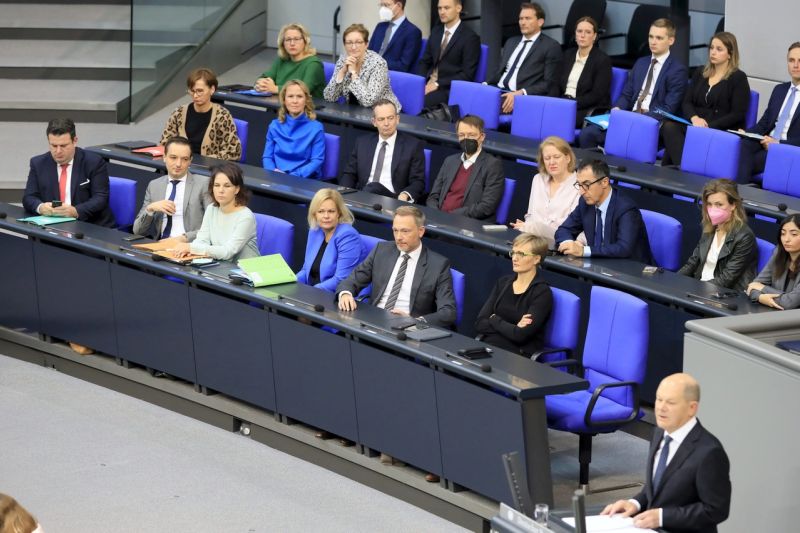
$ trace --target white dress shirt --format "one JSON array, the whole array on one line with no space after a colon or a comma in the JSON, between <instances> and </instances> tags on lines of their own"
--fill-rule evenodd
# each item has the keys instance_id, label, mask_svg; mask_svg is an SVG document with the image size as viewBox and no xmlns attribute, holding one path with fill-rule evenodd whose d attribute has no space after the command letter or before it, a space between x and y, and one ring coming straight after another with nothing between
<instances>
[{"instance_id":1,"label":"white dress shirt","mask_svg":"<svg viewBox=\"0 0 800 533\"><path fill-rule=\"evenodd\" d=\"M397 131L393 135L386 139L384 139L378 135L378 139L371 167L370 182L377 181L391 192L396 193L392 183L391 170L391 166L394 148L397 137ZM380 176L374 176L375 168L381 145L385 141L387 144Z\"/></svg>"},{"instance_id":2,"label":"white dress shirt","mask_svg":"<svg viewBox=\"0 0 800 533\"><path fill-rule=\"evenodd\" d=\"M410 303L411 289L415 272L421 254L422 244L414 250L408 253L409 257L406 271L397 300L394 306L396 310L410 313L411 301ZM385 290L376 304L377 307L384 309L403 260L403 256L406 252L399 250L400 254L397 259Z\"/></svg>"},{"instance_id":3,"label":"white dress shirt","mask_svg":"<svg viewBox=\"0 0 800 533\"><path fill-rule=\"evenodd\" d=\"M507 89L511 91L514 91L518 90L517 83L517 77L522 64L532 49L541 33L539 32L530 38L523 37L520 41L510 57L498 84L501 89ZM521 53L523 53L518 62L516 70L511 76L508 81L508 86L506 87L502 85L502 80L503 81L514 63L516 58ZM531 43L525 47L525 42L529 42Z\"/></svg>"},{"instance_id":4,"label":"white dress shirt","mask_svg":"<svg viewBox=\"0 0 800 533\"><path fill-rule=\"evenodd\" d=\"M577 85L580 77L585 67L588 57L588 53L586 58L581 58L579 49L576 53L576 58L567 80L567 84L565 90L565 94L573 98L576 98Z\"/></svg>"},{"instance_id":5,"label":"white dress shirt","mask_svg":"<svg viewBox=\"0 0 800 533\"><path fill-rule=\"evenodd\" d=\"M397 19L389 22L391 27L392 27L390 36L389 37L389 44L393 38L394 38L395 34L399 28L399 27L406 18L406 16L402 15ZM387 44L388 47L388 42Z\"/></svg>"},{"instance_id":6,"label":"white dress shirt","mask_svg":"<svg viewBox=\"0 0 800 533\"><path fill-rule=\"evenodd\" d=\"M725 235L715 232L715 235L711 242L707 256L701 275L701 281L712 281L716 275L714 275L720 252L725 240Z\"/></svg>"},{"instance_id":7,"label":"white dress shirt","mask_svg":"<svg viewBox=\"0 0 800 533\"><path fill-rule=\"evenodd\" d=\"M175 185L176 191L174 200L175 206L175 212L172 216L171 236L180 236L186 233L183 220L184 197L186 184L186 174L178 178L167 176L167 181L164 199L168 201L172 187L171 181L176 179L180 181ZM159 235L163 233L167 223L167 215L162 217Z\"/></svg>"},{"instance_id":8,"label":"white dress shirt","mask_svg":"<svg viewBox=\"0 0 800 533\"><path fill-rule=\"evenodd\" d=\"M782 132L777 132L773 130L777 127L777 117L776 119L776 123L770 136L778 140L786 140L790 125L800 103L800 84L793 86L796 90L795 96L792 107L790 111L789 118L786 123ZM792 92L792 87L791 85L784 100L778 115L779 118L785 107Z\"/></svg>"},{"instance_id":9,"label":"white dress shirt","mask_svg":"<svg viewBox=\"0 0 800 533\"><path fill-rule=\"evenodd\" d=\"M467 158L463 152L462 152L460 156L462 163L463 168L466 170L470 168L476 161L481 152L481 147L476 152Z\"/></svg>"},{"instance_id":10,"label":"white dress shirt","mask_svg":"<svg viewBox=\"0 0 800 533\"><path fill-rule=\"evenodd\" d=\"M72 205L71 196L71 184L73 165L74 160L70 160L67 164L67 176L65 190L65 197L63 201L63 205ZM56 167L57 183L60 188L60 178L63 165L56 163ZM37 208L37 212L41 214L40 210L42 203Z\"/></svg>"},{"instance_id":11,"label":"white dress shirt","mask_svg":"<svg viewBox=\"0 0 800 533\"><path fill-rule=\"evenodd\" d=\"M441 45L444 41L445 37L446 37L444 32L449 32L450 39L452 39L453 35L459 26L460 26L461 22L460 17L452 27L448 28L446 25L444 28L443 35L440 44L440 54L441 52ZM438 59L438 56L437 58L433 58L435 63ZM448 44L449 47L449 41Z\"/></svg>"},{"instance_id":12,"label":"white dress shirt","mask_svg":"<svg viewBox=\"0 0 800 533\"><path fill-rule=\"evenodd\" d=\"M653 70L653 78L647 94L642 102L641 108L646 111L650 111L650 104L654 90L657 84L658 78L663 67L670 54L669 50L668 52L661 56L656 58L656 63L652 66ZM637 100L643 90L646 83L647 76L646 75L639 92L637 94ZM653 56L651 56L651 61L652 63ZM649 74L649 67L648 72Z\"/></svg>"}]
</instances>

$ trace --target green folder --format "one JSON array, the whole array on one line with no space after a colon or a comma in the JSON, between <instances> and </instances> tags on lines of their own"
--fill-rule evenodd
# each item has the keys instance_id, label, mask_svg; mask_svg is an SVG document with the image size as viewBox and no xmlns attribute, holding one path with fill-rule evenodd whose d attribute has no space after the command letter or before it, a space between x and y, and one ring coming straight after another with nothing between
<instances>
[{"instance_id":1,"label":"green folder","mask_svg":"<svg viewBox=\"0 0 800 533\"><path fill-rule=\"evenodd\" d=\"M46 226L66 222L73 221L77 219L73 217L49 216L32 216L29 217L18 219L19 222L23 222L37 225L42 226Z\"/></svg>"},{"instance_id":2,"label":"green folder","mask_svg":"<svg viewBox=\"0 0 800 533\"><path fill-rule=\"evenodd\" d=\"M248 276L252 281L254 287L261 287L265 286L296 282L296 276L280 254L273 254L265 256L238 260L238 265Z\"/></svg>"}]
</instances>

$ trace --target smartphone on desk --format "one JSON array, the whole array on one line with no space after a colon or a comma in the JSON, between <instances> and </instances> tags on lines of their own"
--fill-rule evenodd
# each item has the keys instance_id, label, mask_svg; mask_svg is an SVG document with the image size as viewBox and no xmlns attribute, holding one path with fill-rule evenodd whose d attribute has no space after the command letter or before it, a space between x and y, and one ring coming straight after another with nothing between
<instances>
[{"instance_id":1,"label":"smartphone on desk","mask_svg":"<svg viewBox=\"0 0 800 533\"><path fill-rule=\"evenodd\" d=\"M61 200L54 200L50 203L53 208L57 208L62 206L63 204Z\"/></svg>"},{"instance_id":2,"label":"smartphone on desk","mask_svg":"<svg viewBox=\"0 0 800 533\"><path fill-rule=\"evenodd\" d=\"M491 357L491 349L484 347L475 347L473 348L463 348L458 350L458 355L462 357L470 360L474 360L487 358Z\"/></svg>"},{"instance_id":3,"label":"smartphone on desk","mask_svg":"<svg viewBox=\"0 0 800 533\"><path fill-rule=\"evenodd\" d=\"M146 238L144 235L140 235L132 234L131 235L124 237L123 238L124 241L129 242L140 240Z\"/></svg>"}]
</instances>

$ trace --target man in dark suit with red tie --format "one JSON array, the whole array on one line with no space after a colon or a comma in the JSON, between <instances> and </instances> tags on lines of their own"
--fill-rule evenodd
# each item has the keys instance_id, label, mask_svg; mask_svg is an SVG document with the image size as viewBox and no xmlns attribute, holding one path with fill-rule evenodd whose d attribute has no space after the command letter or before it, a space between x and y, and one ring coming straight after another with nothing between
<instances>
[{"instance_id":1,"label":"man in dark suit with red tie","mask_svg":"<svg viewBox=\"0 0 800 533\"><path fill-rule=\"evenodd\" d=\"M394 103L384 99L378 101L373 107L373 125L378 129L378 135L363 135L356 140L356 145L339 180L339 185L357 189L410 202L418 202L424 193L425 187L425 163L422 143L418 139L396 131L400 118Z\"/></svg>"},{"instance_id":2,"label":"man in dark suit with red tie","mask_svg":"<svg viewBox=\"0 0 800 533\"><path fill-rule=\"evenodd\" d=\"M727 519L730 510L731 490L729 459L720 441L700 424L696 416L700 398L700 386L690 374L677 373L663 379L656 392L655 412L657 425L649 451L645 484L641 492L628 500L620 500L607 506L601 514L618 514L634 517L634 526L641 528L662 528L669 531L716 533L718 525Z\"/></svg>"},{"instance_id":3,"label":"man in dark suit with red tie","mask_svg":"<svg viewBox=\"0 0 800 533\"><path fill-rule=\"evenodd\" d=\"M448 103L451 82L455 80L474 81L481 53L480 40L477 34L461 21L462 0L438 0L438 12L441 23L432 30L422 57L417 68L418 74L426 78L425 95L425 106L430 108L442 103Z\"/></svg>"},{"instance_id":4,"label":"man in dark suit with red tie","mask_svg":"<svg viewBox=\"0 0 800 533\"><path fill-rule=\"evenodd\" d=\"M766 110L756 125L746 131L764 136L763 140L759 141L748 139L743 139L741 145L741 152L737 180L741 183L749 183L753 175L763 172L770 144L778 143L791 144L800 147L800 114L798 110L800 103L800 42L796 42L789 46L787 58L787 66L791 81L776 86L773 90Z\"/></svg>"},{"instance_id":5,"label":"man in dark suit with red tie","mask_svg":"<svg viewBox=\"0 0 800 533\"><path fill-rule=\"evenodd\" d=\"M75 125L70 118L50 120L46 131L50 152L31 158L29 174L23 198L23 205L27 211L44 215L53 215L71 217L103 226L115 227L115 220L109 206L109 177L105 160L99 156L85 151L77 147L77 139ZM60 201L61 205L57 207L53 205L53 201Z\"/></svg>"}]
</instances>

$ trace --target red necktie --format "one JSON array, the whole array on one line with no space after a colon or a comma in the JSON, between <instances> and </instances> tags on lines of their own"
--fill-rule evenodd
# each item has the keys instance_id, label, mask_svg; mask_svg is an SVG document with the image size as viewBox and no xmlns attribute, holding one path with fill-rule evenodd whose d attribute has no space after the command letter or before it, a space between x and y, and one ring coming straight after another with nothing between
<instances>
[{"instance_id":1,"label":"red necktie","mask_svg":"<svg viewBox=\"0 0 800 533\"><path fill-rule=\"evenodd\" d=\"M66 202L66 198L67 172L68 164L63 164L65 165L61 165L61 171L59 179L59 183L60 199L62 202Z\"/></svg>"}]
</instances>

